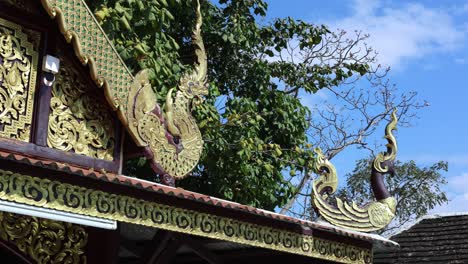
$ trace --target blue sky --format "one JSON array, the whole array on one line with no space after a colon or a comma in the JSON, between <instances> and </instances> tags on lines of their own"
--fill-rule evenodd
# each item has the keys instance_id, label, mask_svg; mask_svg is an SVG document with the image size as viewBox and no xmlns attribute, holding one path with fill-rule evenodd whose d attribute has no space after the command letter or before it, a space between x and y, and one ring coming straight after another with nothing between
<instances>
[{"instance_id":1,"label":"blue sky","mask_svg":"<svg viewBox=\"0 0 468 264\"><path fill-rule=\"evenodd\" d=\"M468 117L468 91L467 87L468 67L468 1L442 1L436 0L418 1L338 0L316 1L305 0L273 1L269 2L269 18L289 16L317 24L327 24L332 30L339 28L348 31L361 30L371 35L367 42L379 52L379 63L390 66L392 70L389 76L401 91L417 91L419 99L428 101L431 105L419 112L420 119L416 121L412 127L399 129L398 133L399 151L398 155L401 160L415 160L420 166L428 166L440 160L449 161L449 171L444 174L449 183L445 188L451 200L449 204L434 209L432 213L468 212ZM352 149L339 154L333 161L338 169L340 176L350 172L354 166L354 161L367 155L364 151ZM319 100L316 95L311 95L311 100Z\"/></svg>"}]
</instances>

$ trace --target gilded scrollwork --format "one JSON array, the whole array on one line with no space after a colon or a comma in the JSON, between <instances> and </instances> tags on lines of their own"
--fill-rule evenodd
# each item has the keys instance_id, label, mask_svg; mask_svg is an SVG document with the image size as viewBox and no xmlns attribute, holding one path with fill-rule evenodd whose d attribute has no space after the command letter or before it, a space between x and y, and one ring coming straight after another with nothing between
<instances>
[{"instance_id":1,"label":"gilded scrollwork","mask_svg":"<svg viewBox=\"0 0 468 264\"><path fill-rule=\"evenodd\" d=\"M332 224L342 227L364 232L378 231L384 228L392 221L395 216L396 208L396 201L394 197L391 197L383 182L383 174L388 173L393 173L393 163L396 157L397 147L397 143L392 131L396 129L398 119L396 115L396 108L391 115L391 120L387 125L385 129L385 139L387 139L387 151L379 154L375 158L372 163L371 184L376 200L368 203L363 206L358 206L355 202L349 203L335 196L335 204L328 201L329 195L335 193L338 185L338 177L334 165L329 162L319 148L315 150L317 158L316 166L316 170L319 174L318 179L314 181L313 188L313 204L317 212L325 219Z\"/></svg>"},{"instance_id":2,"label":"gilded scrollwork","mask_svg":"<svg viewBox=\"0 0 468 264\"><path fill-rule=\"evenodd\" d=\"M191 113L191 107L195 100L199 100L209 92L206 81L207 69L207 57L201 33L202 18L199 1L195 1L197 5L196 14L197 19L192 34L192 43L195 50L196 60L194 70L183 75L177 88L170 89L166 97L166 103L163 110L156 102L156 97L149 83L147 70L140 71L135 77L127 98L127 108L133 110L126 113L129 132L139 146L146 147L151 151L151 164L160 175L169 175L178 179L185 177L195 168L202 153L204 142L200 131L194 118Z\"/></svg>"},{"instance_id":3,"label":"gilded scrollwork","mask_svg":"<svg viewBox=\"0 0 468 264\"><path fill-rule=\"evenodd\" d=\"M100 159L113 160L113 155L115 143L115 129L113 119L105 101L101 99L91 87L84 82L77 71L65 61L62 61L62 65L54 83L52 90L52 97L50 106L49 125L47 142L49 147L55 148L65 151L73 151L76 153Z\"/></svg>"},{"instance_id":4,"label":"gilded scrollwork","mask_svg":"<svg viewBox=\"0 0 468 264\"><path fill-rule=\"evenodd\" d=\"M73 264L86 263L86 258L84 250L87 243L88 236L83 227L68 223L10 213L0 212L0 239L7 241L16 246L23 253L39 264L54 263L68 263Z\"/></svg>"},{"instance_id":5,"label":"gilded scrollwork","mask_svg":"<svg viewBox=\"0 0 468 264\"><path fill-rule=\"evenodd\" d=\"M30 138L34 98L35 84L36 84L37 52L32 43L28 41L28 35L23 32L21 26L0 18L0 136L16 139L28 142Z\"/></svg>"},{"instance_id":6,"label":"gilded scrollwork","mask_svg":"<svg viewBox=\"0 0 468 264\"><path fill-rule=\"evenodd\" d=\"M154 202L77 186L41 178L0 170L0 199L80 214L147 226L172 231L190 234L259 247L343 263L371 263L372 259L371 249L338 242L303 234L251 223L234 219Z\"/></svg>"}]
</instances>

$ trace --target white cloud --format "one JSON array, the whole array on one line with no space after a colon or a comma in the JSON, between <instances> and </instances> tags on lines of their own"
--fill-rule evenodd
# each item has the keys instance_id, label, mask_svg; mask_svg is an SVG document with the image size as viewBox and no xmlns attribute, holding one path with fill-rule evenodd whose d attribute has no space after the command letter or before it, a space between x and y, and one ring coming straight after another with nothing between
<instances>
[{"instance_id":1,"label":"white cloud","mask_svg":"<svg viewBox=\"0 0 468 264\"><path fill-rule=\"evenodd\" d=\"M447 187L450 192L463 193L464 197L468 199L468 173L464 173L462 174L457 176L451 177L447 177L448 185Z\"/></svg>"},{"instance_id":2,"label":"white cloud","mask_svg":"<svg viewBox=\"0 0 468 264\"><path fill-rule=\"evenodd\" d=\"M319 90L313 94L303 93L300 94L300 98L302 105L306 106L311 110L317 107L324 106L324 102L329 98L326 89L323 89Z\"/></svg>"},{"instance_id":3,"label":"white cloud","mask_svg":"<svg viewBox=\"0 0 468 264\"><path fill-rule=\"evenodd\" d=\"M379 52L379 62L394 68L400 66L404 60L422 58L432 53L452 51L462 46L465 32L457 27L453 17L448 10L429 8L421 4L408 3L397 8L393 7L384 6L382 2L369 0L353 0L353 10L352 15L337 21L329 21L324 23L330 25L332 29L340 28L352 33L355 30L361 30L371 36L368 42L372 47Z\"/></svg>"},{"instance_id":4,"label":"white cloud","mask_svg":"<svg viewBox=\"0 0 468 264\"><path fill-rule=\"evenodd\" d=\"M448 204L441 205L436 207L433 209L428 213L429 215L436 214L451 213L464 212L468 212L468 193L464 193L464 194L454 196L450 201Z\"/></svg>"},{"instance_id":5,"label":"white cloud","mask_svg":"<svg viewBox=\"0 0 468 264\"><path fill-rule=\"evenodd\" d=\"M453 176L447 178L448 183L446 187L446 191L449 195L450 199L449 203L435 207L434 209L430 211L430 214L445 213L468 212L468 173L462 173L461 175Z\"/></svg>"}]
</instances>

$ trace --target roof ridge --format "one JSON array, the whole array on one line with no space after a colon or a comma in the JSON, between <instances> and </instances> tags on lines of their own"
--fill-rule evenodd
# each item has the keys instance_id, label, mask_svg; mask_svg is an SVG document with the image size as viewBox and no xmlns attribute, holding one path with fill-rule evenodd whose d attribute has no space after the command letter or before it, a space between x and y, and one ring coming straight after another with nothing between
<instances>
[{"instance_id":1,"label":"roof ridge","mask_svg":"<svg viewBox=\"0 0 468 264\"><path fill-rule=\"evenodd\" d=\"M387 236L386 237L390 239L391 238L410 229L424 220L431 219L437 219L446 217L461 216L468 216L468 211L466 212L460 212L446 213L442 213L428 214L418 218L413 221L403 225L403 226L399 228L394 232Z\"/></svg>"}]
</instances>

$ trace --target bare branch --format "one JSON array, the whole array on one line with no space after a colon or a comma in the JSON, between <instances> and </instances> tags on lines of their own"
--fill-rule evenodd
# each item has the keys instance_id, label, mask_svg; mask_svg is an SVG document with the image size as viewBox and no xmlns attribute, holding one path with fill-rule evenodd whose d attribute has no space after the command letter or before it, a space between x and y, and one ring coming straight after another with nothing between
<instances>
[{"instance_id":1,"label":"bare branch","mask_svg":"<svg viewBox=\"0 0 468 264\"><path fill-rule=\"evenodd\" d=\"M309 120L309 129L307 134L311 143L315 146L321 148L329 160L333 158L344 150L354 146L358 148L367 150L374 156L373 148L369 147L368 140L385 121L389 120L392 109L397 108L399 117L399 126L409 127L417 116L416 111L424 107L428 106L427 102L417 102L417 92L401 93L386 77L390 69L377 65L377 53L365 43L369 35L356 30L353 38L345 38L347 35L345 31L337 31L339 32L326 35L320 44L301 51L302 61L310 66L317 65L327 65L333 68L342 68L345 63L364 63L373 66L366 75L347 78L337 86L325 87L330 97L311 109L312 113ZM298 205L304 201L298 198L302 196L310 197L310 192L304 191L311 183L312 176L308 173L304 173L296 186L297 192L279 212L295 215L302 215L305 207L310 208L306 204ZM296 87L285 92L292 93L300 89Z\"/></svg>"}]
</instances>

